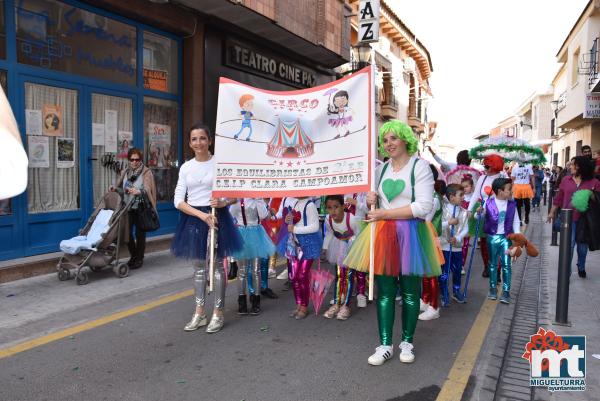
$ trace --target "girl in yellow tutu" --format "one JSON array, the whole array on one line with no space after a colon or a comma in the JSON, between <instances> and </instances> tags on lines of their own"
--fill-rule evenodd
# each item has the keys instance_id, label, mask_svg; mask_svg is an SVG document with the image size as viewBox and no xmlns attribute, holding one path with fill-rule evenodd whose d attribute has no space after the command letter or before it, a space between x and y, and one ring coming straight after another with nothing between
<instances>
[{"instance_id":1,"label":"girl in yellow tutu","mask_svg":"<svg viewBox=\"0 0 600 401\"><path fill-rule=\"evenodd\" d=\"M384 124L379 130L379 151L390 159L375 170L376 192L368 192L366 203L377 207L367 214L366 221L375 225L374 249L375 257L375 278L378 293L377 308L380 342L374 354L369 357L368 364L380 365L393 356L393 327L395 315L395 298L399 279L401 283L403 304L402 319L402 340L400 344L400 361L406 363L414 362L412 341L419 313L421 278L439 276L444 259L431 223L425 223L424 218L432 209L434 180L428 163L416 156L418 142L409 126L397 120L393 120ZM358 235L343 264L360 271L369 271L370 230L368 226Z\"/></svg>"}]
</instances>

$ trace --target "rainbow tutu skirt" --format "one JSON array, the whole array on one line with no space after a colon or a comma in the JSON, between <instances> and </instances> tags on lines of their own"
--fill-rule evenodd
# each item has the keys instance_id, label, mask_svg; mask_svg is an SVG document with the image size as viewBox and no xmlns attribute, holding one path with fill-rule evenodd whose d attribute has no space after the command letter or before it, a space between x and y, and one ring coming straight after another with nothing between
<instances>
[{"instance_id":1,"label":"rainbow tutu skirt","mask_svg":"<svg viewBox=\"0 0 600 401\"><path fill-rule=\"evenodd\" d=\"M420 219L410 219L406 220L383 220L369 224L375 224L374 267L376 275L397 276L401 275L408 276L433 277L441 275L441 267L444 263L444 258L433 224ZM368 225L356 238L350 248L343 264L358 271L369 272L369 252L371 237L371 229Z\"/></svg>"}]
</instances>

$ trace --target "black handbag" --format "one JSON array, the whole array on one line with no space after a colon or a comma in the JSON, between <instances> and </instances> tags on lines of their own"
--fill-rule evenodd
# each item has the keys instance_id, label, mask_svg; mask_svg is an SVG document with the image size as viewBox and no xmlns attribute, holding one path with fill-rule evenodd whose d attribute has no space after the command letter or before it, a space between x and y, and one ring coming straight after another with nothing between
<instances>
[{"instance_id":1,"label":"black handbag","mask_svg":"<svg viewBox=\"0 0 600 401\"><path fill-rule=\"evenodd\" d=\"M146 193L144 193L140 198L140 199L136 213L136 224L138 228L142 231L147 232L155 231L160 228L160 224L158 214L152 205Z\"/></svg>"},{"instance_id":2,"label":"black handbag","mask_svg":"<svg viewBox=\"0 0 600 401\"><path fill-rule=\"evenodd\" d=\"M580 217L577 223L576 238L576 242L580 243L584 243L588 245L588 250L591 251L600 250L600 197L598 192L594 192L589 201L588 210L580 215Z\"/></svg>"}]
</instances>

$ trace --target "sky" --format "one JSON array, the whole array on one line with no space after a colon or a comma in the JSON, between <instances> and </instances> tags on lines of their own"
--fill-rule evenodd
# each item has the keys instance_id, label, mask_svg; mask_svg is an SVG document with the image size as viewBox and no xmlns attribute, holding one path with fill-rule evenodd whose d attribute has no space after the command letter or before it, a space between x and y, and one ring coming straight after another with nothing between
<instances>
[{"instance_id":1,"label":"sky","mask_svg":"<svg viewBox=\"0 0 600 401\"><path fill-rule=\"evenodd\" d=\"M438 121L437 135L439 144L451 143L456 144L458 150L474 144L472 137L481 132L492 128L502 120L515 114L518 107L535 91L544 91L548 89L559 67L556 58L556 54L589 0L389 0L400 18L425 46L429 51L432 59L433 71L430 83L434 96L429 115L431 121Z\"/></svg>"}]
</instances>

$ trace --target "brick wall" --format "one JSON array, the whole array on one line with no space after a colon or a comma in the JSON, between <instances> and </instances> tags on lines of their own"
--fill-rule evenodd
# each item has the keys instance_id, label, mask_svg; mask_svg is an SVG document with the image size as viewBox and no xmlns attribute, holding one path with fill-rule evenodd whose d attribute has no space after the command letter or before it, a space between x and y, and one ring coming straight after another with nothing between
<instances>
[{"instance_id":1,"label":"brick wall","mask_svg":"<svg viewBox=\"0 0 600 401\"><path fill-rule=\"evenodd\" d=\"M348 35L350 19L345 17L345 0L254 0L243 0L244 6L271 19L285 29L315 44L321 45L337 54L345 54L349 48L349 39Z\"/></svg>"}]
</instances>

